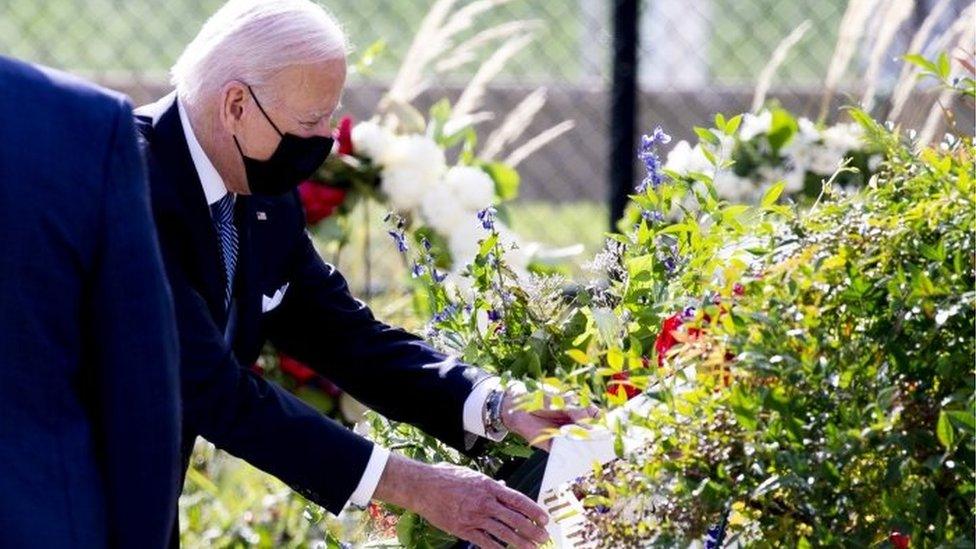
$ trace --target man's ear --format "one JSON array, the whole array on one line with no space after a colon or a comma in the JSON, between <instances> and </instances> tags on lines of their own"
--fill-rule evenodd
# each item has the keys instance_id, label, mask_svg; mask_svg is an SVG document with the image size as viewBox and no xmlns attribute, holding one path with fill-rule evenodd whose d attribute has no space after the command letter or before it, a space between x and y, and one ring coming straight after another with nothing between
<instances>
[{"instance_id":1,"label":"man's ear","mask_svg":"<svg viewBox=\"0 0 976 549\"><path fill-rule=\"evenodd\" d=\"M247 99L247 88L243 83L236 81L232 81L225 84L221 90L220 121L224 128L228 133L233 135L237 134L244 116L245 106Z\"/></svg>"}]
</instances>

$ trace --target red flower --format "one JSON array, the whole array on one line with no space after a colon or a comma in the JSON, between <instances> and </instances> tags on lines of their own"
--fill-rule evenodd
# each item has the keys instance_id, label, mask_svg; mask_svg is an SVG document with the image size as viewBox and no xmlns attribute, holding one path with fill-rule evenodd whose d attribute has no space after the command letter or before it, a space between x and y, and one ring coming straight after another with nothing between
<instances>
[{"instance_id":1,"label":"red flower","mask_svg":"<svg viewBox=\"0 0 976 549\"><path fill-rule=\"evenodd\" d=\"M745 292L745 290L744 286L740 283L735 283L733 286L733 295L739 297L743 296Z\"/></svg>"},{"instance_id":2,"label":"red flower","mask_svg":"<svg viewBox=\"0 0 976 549\"><path fill-rule=\"evenodd\" d=\"M607 386L607 394L615 395L619 392L619 387L622 387L625 393L627 401L641 394L641 390L636 387L633 383L629 381L630 373L626 371L611 374L611 380Z\"/></svg>"},{"instance_id":3,"label":"red flower","mask_svg":"<svg viewBox=\"0 0 976 549\"><path fill-rule=\"evenodd\" d=\"M338 153L344 155L352 155L354 151L351 135L353 121L351 117L345 116L340 121L336 133L336 139L338 143Z\"/></svg>"},{"instance_id":4,"label":"red flower","mask_svg":"<svg viewBox=\"0 0 976 549\"><path fill-rule=\"evenodd\" d=\"M317 376L317 373L305 364L293 358L283 354L279 354L279 367L283 373L291 377L301 385L306 384Z\"/></svg>"},{"instance_id":5,"label":"red flower","mask_svg":"<svg viewBox=\"0 0 976 549\"><path fill-rule=\"evenodd\" d=\"M342 204L346 195L346 190L309 180L300 184L299 189L300 196L306 215L307 224L314 225L333 214L338 206Z\"/></svg>"},{"instance_id":6,"label":"red flower","mask_svg":"<svg viewBox=\"0 0 976 549\"><path fill-rule=\"evenodd\" d=\"M889 536L889 542L897 549L908 549L910 545L910 536L896 531L892 531Z\"/></svg>"},{"instance_id":7,"label":"red flower","mask_svg":"<svg viewBox=\"0 0 976 549\"><path fill-rule=\"evenodd\" d=\"M680 342L674 337L674 332L678 331L684 324L682 317L684 313L676 313L663 322L661 331L655 341L655 347L658 357L658 363L659 367L663 366L669 350ZM700 331L698 328L690 327L687 329L688 339L694 339L699 335Z\"/></svg>"}]
</instances>

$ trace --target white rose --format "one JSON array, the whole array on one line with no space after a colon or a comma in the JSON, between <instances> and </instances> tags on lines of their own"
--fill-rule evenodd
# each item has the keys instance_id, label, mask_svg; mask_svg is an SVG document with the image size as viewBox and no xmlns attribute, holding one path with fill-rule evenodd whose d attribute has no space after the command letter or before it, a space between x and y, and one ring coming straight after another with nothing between
<instances>
[{"instance_id":1,"label":"white rose","mask_svg":"<svg viewBox=\"0 0 976 549\"><path fill-rule=\"evenodd\" d=\"M768 133L771 128L772 122L772 115L771 111L765 110L756 115L747 112L743 117L739 131L739 135L742 140L748 141L761 134Z\"/></svg>"},{"instance_id":2,"label":"white rose","mask_svg":"<svg viewBox=\"0 0 976 549\"><path fill-rule=\"evenodd\" d=\"M399 169L404 168L434 173L438 178L446 168L445 152L431 139L422 135L413 134L404 136L397 136L393 141L388 152L384 157L384 165L391 168Z\"/></svg>"},{"instance_id":3,"label":"white rose","mask_svg":"<svg viewBox=\"0 0 976 549\"><path fill-rule=\"evenodd\" d=\"M425 223L441 234L447 235L452 233L454 229L468 217L475 217L463 208L455 191L444 182L436 184L425 193L421 201L420 207Z\"/></svg>"},{"instance_id":4,"label":"white rose","mask_svg":"<svg viewBox=\"0 0 976 549\"><path fill-rule=\"evenodd\" d=\"M420 206L422 199L429 188L437 183L437 176L427 171L418 170L411 167L403 167L399 168L390 168L383 171L381 183L381 189L387 197L392 208L398 211L405 212L413 211Z\"/></svg>"},{"instance_id":5,"label":"white rose","mask_svg":"<svg viewBox=\"0 0 976 549\"><path fill-rule=\"evenodd\" d=\"M449 169L444 178L445 185L450 188L463 208L472 212L477 212L494 204L495 192L494 182L489 175L479 168L466 166L457 166Z\"/></svg>"},{"instance_id":6,"label":"white rose","mask_svg":"<svg viewBox=\"0 0 976 549\"><path fill-rule=\"evenodd\" d=\"M445 169L445 153L433 140L421 135L396 136L383 159L384 168L381 178L381 188L394 208L402 211L413 210L419 207L424 196L428 190L438 183Z\"/></svg>"},{"instance_id":7,"label":"white rose","mask_svg":"<svg viewBox=\"0 0 976 549\"><path fill-rule=\"evenodd\" d=\"M357 155L369 158L378 164L382 164L383 160L394 140L394 135L386 129L375 123L376 122L367 121L358 123L351 131L351 138L354 150Z\"/></svg>"}]
</instances>

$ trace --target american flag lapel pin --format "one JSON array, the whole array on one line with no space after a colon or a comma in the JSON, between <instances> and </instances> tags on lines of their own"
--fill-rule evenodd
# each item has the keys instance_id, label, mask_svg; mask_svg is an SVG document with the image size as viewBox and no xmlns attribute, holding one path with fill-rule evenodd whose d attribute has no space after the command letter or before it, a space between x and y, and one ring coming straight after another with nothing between
<instances>
[{"instance_id":1,"label":"american flag lapel pin","mask_svg":"<svg viewBox=\"0 0 976 549\"><path fill-rule=\"evenodd\" d=\"M266 212L262 211L257 211L256 214L257 220L261 221L265 221L267 220L267 216Z\"/></svg>"}]
</instances>

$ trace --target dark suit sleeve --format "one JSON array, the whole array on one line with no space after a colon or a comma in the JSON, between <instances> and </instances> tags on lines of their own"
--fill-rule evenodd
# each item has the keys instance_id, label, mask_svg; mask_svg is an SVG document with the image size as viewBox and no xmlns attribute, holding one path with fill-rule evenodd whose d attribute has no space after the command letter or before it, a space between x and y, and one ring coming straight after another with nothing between
<instances>
[{"instance_id":1,"label":"dark suit sleeve","mask_svg":"<svg viewBox=\"0 0 976 549\"><path fill-rule=\"evenodd\" d=\"M330 420L283 389L239 365L211 317L204 298L190 286L179 266L178 258L165 257L177 312L182 364L182 391L186 429L192 433L198 433L219 447L278 477L300 493L334 513L339 512L357 486L372 452L372 443Z\"/></svg>"},{"instance_id":2,"label":"dark suit sleeve","mask_svg":"<svg viewBox=\"0 0 976 549\"><path fill-rule=\"evenodd\" d=\"M345 279L334 267L323 262L303 230L296 250L288 289L282 304L268 314L267 323L270 339L278 349L307 363L371 408L392 419L413 424L459 450L465 450L465 433L463 427L463 406L475 383L487 376L483 371L463 364L435 350L416 336L376 320L367 306L351 296Z\"/></svg>"},{"instance_id":3,"label":"dark suit sleeve","mask_svg":"<svg viewBox=\"0 0 976 549\"><path fill-rule=\"evenodd\" d=\"M129 106L120 102L106 162L99 243L91 284L90 317L84 321L92 336L100 420L105 439L107 500L112 547L164 547L171 533L179 490L179 411L177 345L172 305L164 274L149 205L148 191Z\"/></svg>"}]
</instances>

